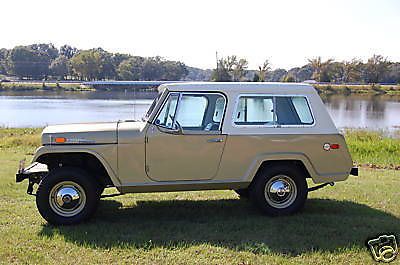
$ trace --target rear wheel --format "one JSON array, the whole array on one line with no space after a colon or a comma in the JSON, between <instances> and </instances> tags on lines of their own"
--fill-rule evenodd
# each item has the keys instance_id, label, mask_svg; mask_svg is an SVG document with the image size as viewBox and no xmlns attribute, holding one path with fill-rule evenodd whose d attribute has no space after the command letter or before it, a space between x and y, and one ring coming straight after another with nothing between
<instances>
[{"instance_id":1,"label":"rear wheel","mask_svg":"<svg viewBox=\"0 0 400 265\"><path fill-rule=\"evenodd\" d=\"M266 168L258 173L257 174L255 181L251 186L250 193L251 198L256 204L265 214L273 216L282 215L287 215L295 213L301 210L305 203L308 194L308 190L305 176L303 172L297 168L291 168L286 165L277 165Z\"/></svg>"},{"instance_id":2,"label":"rear wheel","mask_svg":"<svg viewBox=\"0 0 400 265\"><path fill-rule=\"evenodd\" d=\"M90 218L95 211L97 207L100 196L98 183L89 175L85 171L75 168L63 167L51 171L46 177L42 179L37 190L36 201L37 207L42 217L48 221L49 223L66 225L79 223Z\"/></svg>"}]
</instances>

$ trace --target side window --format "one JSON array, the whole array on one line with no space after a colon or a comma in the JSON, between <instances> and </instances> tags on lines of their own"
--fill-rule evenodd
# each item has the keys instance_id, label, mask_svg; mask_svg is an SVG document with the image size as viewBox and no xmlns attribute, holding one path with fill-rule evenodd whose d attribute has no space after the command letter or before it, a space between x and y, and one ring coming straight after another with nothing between
<instances>
[{"instance_id":1,"label":"side window","mask_svg":"<svg viewBox=\"0 0 400 265\"><path fill-rule=\"evenodd\" d=\"M200 95L186 95L184 94L181 99L179 103L179 107L177 113L177 120L183 129L199 129L201 130L207 107L208 103L207 97Z\"/></svg>"},{"instance_id":2,"label":"side window","mask_svg":"<svg viewBox=\"0 0 400 265\"><path fill-rule=\"evenodd\" d=\"M299 117L300 121L304 124L313 124L314 120L308 103L306 98L304 97L292 97L292 101L296 111Z\"/></svg>"},{"instance_id":3,"label":"side window","mask_svg":"<svg viewBox=\"0 0 400 265\"><path fill-rule=\"evenodd\" d=\"M156 119L155 123L160 126L170 129L173 129L173 120L175 116L176 109L178 100L179 98L179 94L170 94L163 108Z\"/></svg>"},{"instance_id":4,"label":"side window","mask_svg":"<svg viewBox=\"0 0 400 265\"><path fill-rule=\"evenodd\" d=\"M276 106L277 124L282 125L309 125L313 124L313 118L309 106L305 97L299 96L293 97L276 97Z\"/></svg>"},{"instance_id":5,"label":"side window","mask_svg":"<svg viewBox=\"0 0 400 265\"><path fill-rule=\"evenodd\" d=\"M238 125L268 125L268 124L272 125L274 122L274 118L273 97L267 96L240 96L236 111L234 114L234 123Z\"/></svg>"},{"instance_id":6,"label":"side window","mask_svg":"<svg viewBox=\"0 0 400 265\"><path fill-rule=\"evenodd\" d=\"M178 123L182 126L183 130L190 131L219 131L221 123L223 118L225 106L225 98L219 94L209 93L207 94L183 94L180 101L178 105L177 118Z\"/></svg>"},{"instance_id":7,"label":"side window","mask_svg":"<svg viewBox=\"0 0 400 265\"><path fill-rule=\"evenodd\" d=\"M194 94L184 93L180 95L179 93L171 93L155 121L156 125L169 129L177 129L178 123L182 128L184 133L190 133L187 131L219 131L220 129L224 114L226 103L225 97L220 94L214 93Z\"/></svg>"},{"instance_id":8,"label":"side window","mask_svg":"<svg viewBox=\"0 0 400 265\"><path fill-rule=\"evenodd\" d=\"M256 125L260 126L283 125L310 125L314 123L314 120L306 97L302 96L280 96L258 95L256 96L251 95L247 96L240 96L238 101L237 108L234 114L233 120L236 125Z\"/></svg>"}]
</instances>

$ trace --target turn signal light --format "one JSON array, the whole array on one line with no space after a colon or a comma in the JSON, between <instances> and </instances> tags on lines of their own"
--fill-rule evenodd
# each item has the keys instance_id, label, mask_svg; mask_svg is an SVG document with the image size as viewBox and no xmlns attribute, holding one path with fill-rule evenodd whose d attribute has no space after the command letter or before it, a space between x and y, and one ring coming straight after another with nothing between
<instances>
[{"instance_id":1,"label":"turn signal light","mask_svg":"<svg viewBox=\"0 0 400 265\"><path fill-rule=\"evenodd\" d=\"M62 137L57 137L56 139L55 137L55 142L58 143L65 143L66 142L66 138Z\"/></svg>"}]
</instances>

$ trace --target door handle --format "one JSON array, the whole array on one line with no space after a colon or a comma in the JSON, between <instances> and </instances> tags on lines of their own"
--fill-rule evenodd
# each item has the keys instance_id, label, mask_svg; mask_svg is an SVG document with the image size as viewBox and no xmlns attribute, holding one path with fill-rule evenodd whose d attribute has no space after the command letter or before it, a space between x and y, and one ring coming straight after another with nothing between
<instances>
[{"instance_id":1,"label":"door handle","mask_svg":"<svg viewBox=\"0 0 400 265\"><path fill-rule=\"evenodd\" d=\"M216 143L223 142L223 138L211 138L213 139L208 139L207 142L210 143Z\"/></svg>"}]
</instances>

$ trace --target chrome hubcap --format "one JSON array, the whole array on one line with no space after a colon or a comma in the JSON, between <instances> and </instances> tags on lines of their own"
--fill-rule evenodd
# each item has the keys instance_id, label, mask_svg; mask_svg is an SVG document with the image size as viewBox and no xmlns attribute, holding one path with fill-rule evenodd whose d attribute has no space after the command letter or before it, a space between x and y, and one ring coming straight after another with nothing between
<instances>
[{"instance_id":1,"label":"chrome hubcap","mask_svg":"<svg viewBox=\"0 0 400 265\"><path fill-rule=\"evenodd\" d=\"M271 178L266 184L264 192L265 198L268 204L275 208L279 208L280 209L285 208L291 205L295 200L297 196L297 188L295 182L289 177L285 175L278 175Z\"/></svg>"},{"instance_id":2,"label":"chrome hubcap","mask_svg":"<svg viewBox=\"0 0 400 265\"><path fill-rule=\"evenodd\" d=\"M65 217L70 217L75 215L81 212L85 206L86 200L86 196L83 188L78 184L74 182L70 181L66 181L58 183L54 186L50 192L49 199L51 209L58 214Z\"/></svg>"}]
</instances>

